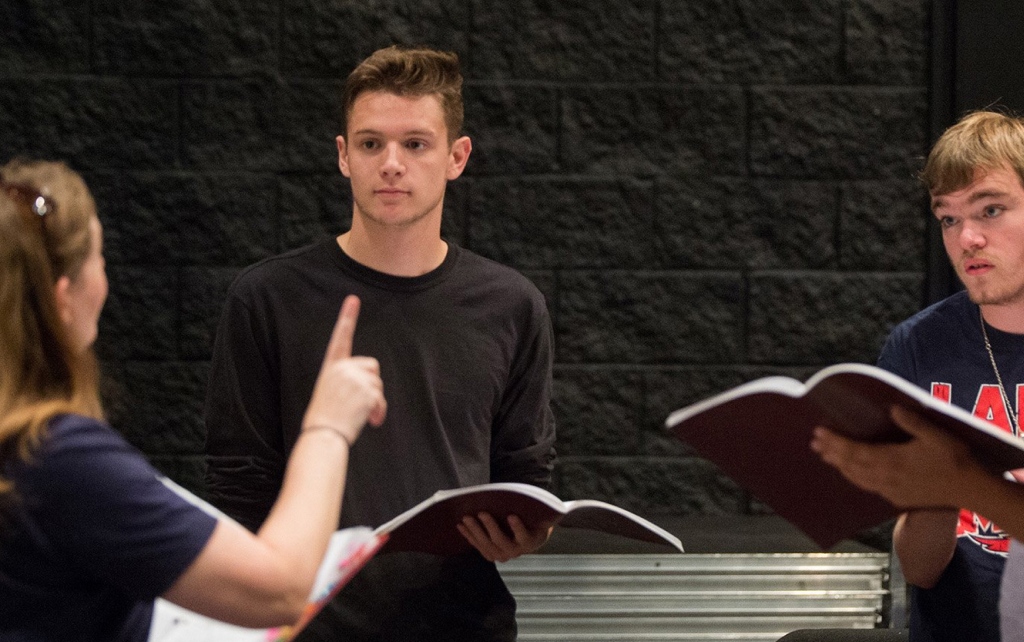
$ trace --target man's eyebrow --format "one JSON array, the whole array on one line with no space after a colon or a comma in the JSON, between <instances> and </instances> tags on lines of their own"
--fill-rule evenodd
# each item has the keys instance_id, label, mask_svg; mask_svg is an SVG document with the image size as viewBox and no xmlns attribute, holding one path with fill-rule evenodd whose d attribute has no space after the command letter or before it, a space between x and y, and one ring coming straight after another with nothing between
<instances>
[{"instance_id":1,"label":"man's eyebrow","mask_svg":"<svg viewBox=\"0 0 1024 642\"><path fill-rule=\"evenodd\" d=\"M424 129L416 129L403 132L400 134L404 137L412 136L427 137L436 137L437 135L435 131ZM383 132L370 128L363 128L352 133L355 135L385 136Z\"/></svg>"},{"instance_id":2,"label":"man's eyebrow","mask_svg":"<svg viewBox=\"0 0 1024 642\"><path fill-rule=\"evenodd\" d=\"M995 198L999 199L1006 198L1010 195L1008 192L993 189L979 192L971 195L968 202L972 203L989 198Z\"/></svg>"},{"instance_id":3,"label":"man's eyebrow","mask_svg":"<svg viewBox=\"0 0 1024 642\"><path fill-rule=\"evenodd\" d=\"M992 198L1001 199L1010 197L1010 192L992 189L973 193L968 199L968 204L973 204L981 200ZM938 196L931 200L931 208L933 211L947 205L942 197Z\"/></svg>"}]
</instances>

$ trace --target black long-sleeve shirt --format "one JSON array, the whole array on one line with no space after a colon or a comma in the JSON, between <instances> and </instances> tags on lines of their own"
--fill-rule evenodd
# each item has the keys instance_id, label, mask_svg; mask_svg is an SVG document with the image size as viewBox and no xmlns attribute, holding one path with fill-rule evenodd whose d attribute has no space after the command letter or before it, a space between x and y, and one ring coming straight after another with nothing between
<instances>
[{"instance_id":1,"label":"black long-sleeve shirt","mask_svg":"<svg viewBox=\"0 0 1024 642\"><path fill-rule=\"evenodd\" d=\"M516 272L451 244L443 264L426 275L410 278L387 275L361 265L343 253L333 238L259 263L242 272L230 289L215 343L206 410L209 497L214 504L253 530L266 516L279 490L287 457L294 444L341 302L350 293L363 300L352 352L379 359L389 412L384 425L365 429L351 452L340 526L379 525L439 490L495 481L514 481L549 486L554 455L554 425L550 409L552 342L550 322L543 297L531 283ZM477 609L488 622L494 614L486 599L472 609L458 603L492 593L503 614L511 601L493 567L474 554L470 560L418 560L396 566L395 559L374 562L363 572L364 592L430 597L431 607L399 602L384 620L406 617L435 623L452 635L452 614ZM368 630L381 624L366 616L366 596L360 596L359 619ZM446 578L461 583L475 577L464 589L442 588ZM407 580L416 587L405 592L399 585ZM374 569L391 568L383 580ZM437 599L453 604L442 608Z\"/></svg>"}]
</instances>

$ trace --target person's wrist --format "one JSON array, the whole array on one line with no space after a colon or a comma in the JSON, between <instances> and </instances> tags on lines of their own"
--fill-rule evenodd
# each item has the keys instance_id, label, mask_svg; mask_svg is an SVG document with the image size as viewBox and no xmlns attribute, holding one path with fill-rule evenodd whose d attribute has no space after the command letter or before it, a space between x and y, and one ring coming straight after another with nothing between
<instances>
[{"instance_id":1,"label":"person's wrist","mask_svg":"<svg viewBox=\"0 0 1024 642\"><path fill-rule=\"evenodd\" d=\"M991 498L1004 492L1012 484L1017 484L1016 480L1006 479L1003 474L997 474L983 468L973 461L972 464L965 467L960 471L956 479L956 491L950 493L959 506L978 512L975 507L985 505Z\"/></svg>"},{"instance_id":2,"label":"person's wrist","mask_svg":"<svg viewBox=\"0 0 1024 642\"><path fill-rule=\"evenodd\" d=\"M314 424L302 427L301 434L307 434L319 432L333 434L343 442L348 449L351 449L353 442L345 432L340 428L331 424Z\"/></svg>"}]
</instances>

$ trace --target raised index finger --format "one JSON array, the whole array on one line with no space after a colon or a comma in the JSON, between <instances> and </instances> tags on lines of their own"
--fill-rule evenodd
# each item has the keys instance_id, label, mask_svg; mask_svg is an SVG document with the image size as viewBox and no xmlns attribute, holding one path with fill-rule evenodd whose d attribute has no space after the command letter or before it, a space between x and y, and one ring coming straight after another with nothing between
<instances>
[{"instance_id":1,"label":"raised index finger","mask_svg":"<svg viewBox=\"0 0 1024 642\"><path fill-rule=\"evenodd\" d=\"M350 357L352 353L353 338L360 307L360 299L354 295L350 295L345 298L342 306L329 343L326 352L325 359L342 359Z\"/></svg>"}]
</instances>

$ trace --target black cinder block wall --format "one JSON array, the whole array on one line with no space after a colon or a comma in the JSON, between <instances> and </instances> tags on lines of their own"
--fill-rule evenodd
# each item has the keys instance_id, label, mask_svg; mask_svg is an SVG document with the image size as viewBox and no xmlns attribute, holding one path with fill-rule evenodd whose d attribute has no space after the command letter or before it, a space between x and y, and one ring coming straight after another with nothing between
<instances>
[{"instance_id":1,"label":"black cinder block wall","mask_svg":"<svg viewBox=\"0 0 1024 642\"><path fill-rule=\"evenodd\" d=\"M548 297L557 341L554 405L559 425L557 487L560 496L606 499L650 516L759 514L764 507L660 430L669 411L755 377L778 373L804 377L823 365L845 360L872 362L889 328L921 307L925 267L923 194L914 179L929 138L929 2L925 0L373 0L129 0L8 0L0 4L0 160L20 155L65 159L84 174L98 199L105 230L111 294L100 325L109 414L116 427L174 478L202 493L203 401L211 342L225 289L240 267L347 228L351 205L347 187L337 169L335 149L341 82L357 61L382 45L423 43L457 51L464 63L467 122L475 146L467 174L450 186L444 232L452 241L524 271Z\"/></svg>"}]
</instances>

